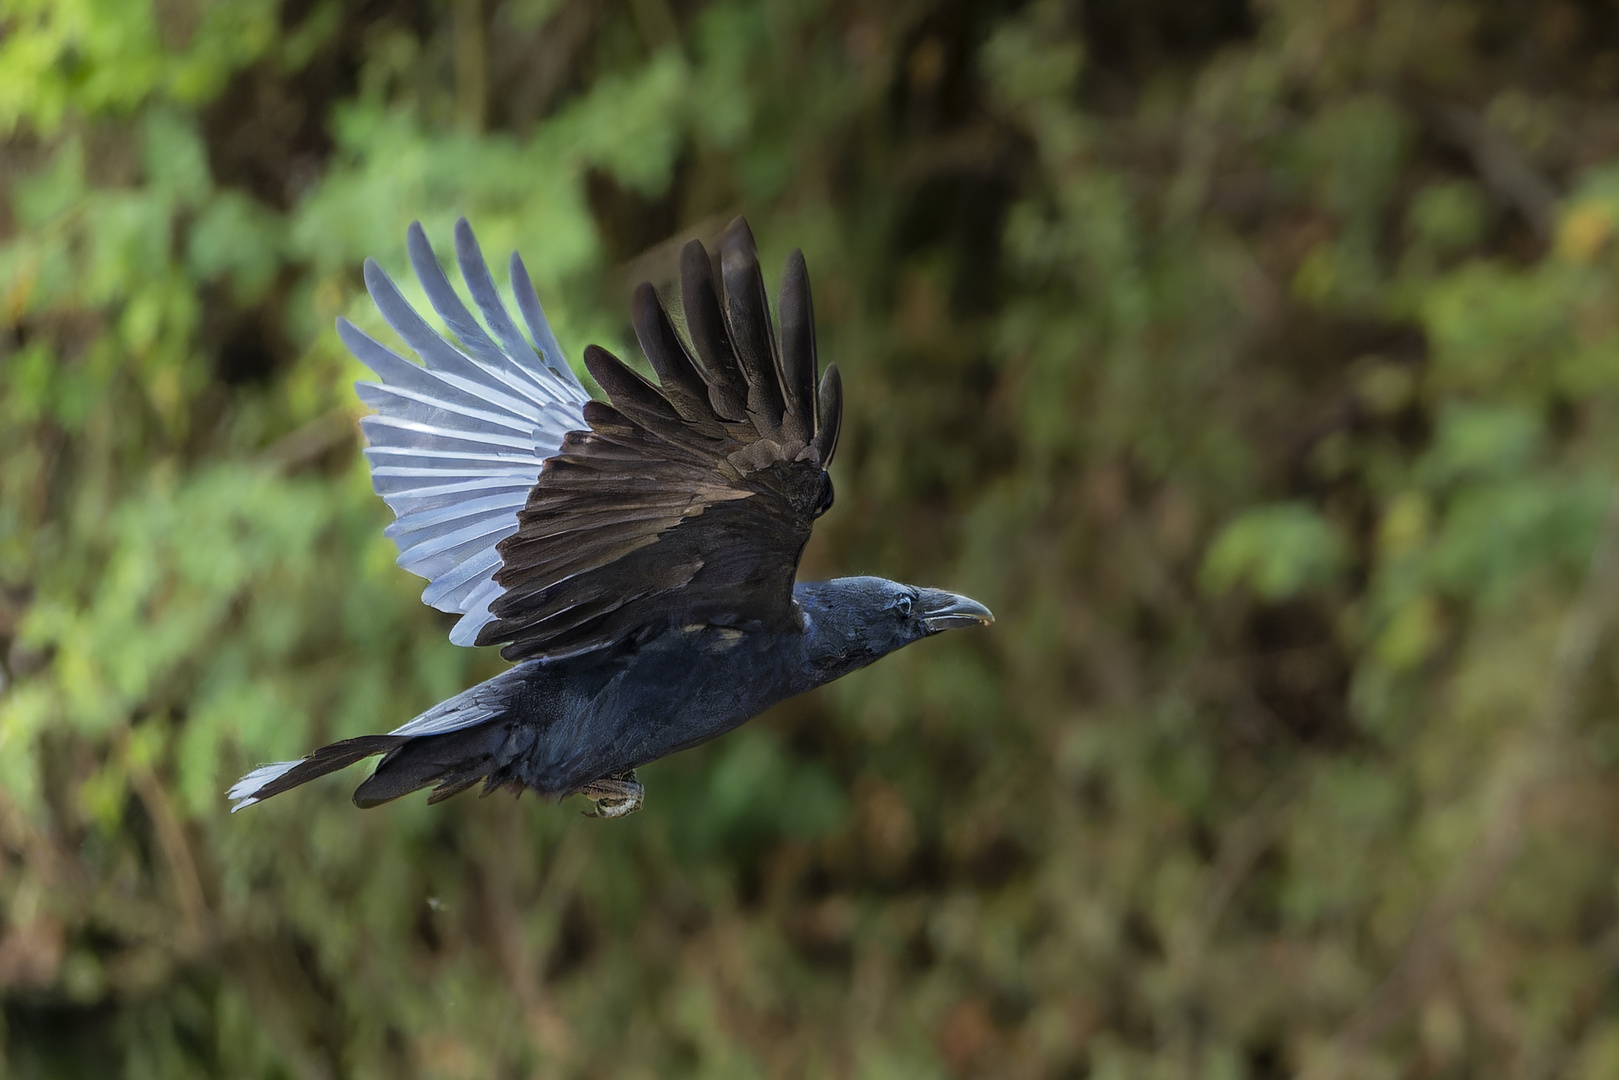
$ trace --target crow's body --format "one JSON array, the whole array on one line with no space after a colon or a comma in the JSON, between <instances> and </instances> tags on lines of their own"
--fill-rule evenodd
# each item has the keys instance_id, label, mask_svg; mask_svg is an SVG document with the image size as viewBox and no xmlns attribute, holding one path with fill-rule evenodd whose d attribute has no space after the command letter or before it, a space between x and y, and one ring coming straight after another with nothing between
<instances>
[{"instance_id":1,"label":"crow's body","mask_svg":"<svg viewBox=\"0 0 1619 1080\"><path fill-rule=\"evenodd\" d=\"M637 294L636 331L660 381L651 385L601 349L587 349L586 361L610 402L590 400L563 363L515 255L512 283L538 349L530 349L506 313L464 221L456 231L461 267L493 338L455 297L418 228L411 231L412 258L430 301L459 339L459 348L427 327L374 264L367 264L367 283L384 316L427 363L417 368L341 321L343 339L385 381L359 387L379 413L365 420L376 486L400 516L390 531L401 547L401 564L431 580L423 600L462 616L451 636L459 644L499 644L515 667L436 706L392 732L333 743L298 761L262 766L230 790L238 809L372 755L384 757L353 797L364 808L431 785L435 801L480 783L558 797L582 791L609 817L640 807L634 768L723 734L781 700L829 682L931 632L989 621L989 611L963 596L867 577L798 584L792 580L810 525L831 503L830 463L841 414L841 387L831 367L816 393L813 323L802 259L794 253L783 288L781 343L776 344L747 227L738 221L726 234L720 284L701 245L688 245L682 269L691 350L677 335L648 285Z\"/></svg>"}]
</instances>

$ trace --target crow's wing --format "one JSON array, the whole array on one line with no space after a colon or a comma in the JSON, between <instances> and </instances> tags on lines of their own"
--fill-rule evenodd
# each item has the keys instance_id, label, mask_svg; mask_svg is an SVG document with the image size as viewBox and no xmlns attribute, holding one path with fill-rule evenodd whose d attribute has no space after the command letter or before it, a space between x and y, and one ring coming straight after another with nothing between
<instances>
[{"instance_id":1,"label":"crow's wing","mask_svg":"<svg viewBox=\"0 0 1619 1080\"><path fill-rule=\"evenodd\" d=\"M788 261L780 302L782 338L777 346L751 232L738 218L722 237L718 283L708 253L694 240L682 253L682 306L696 359L675 331L650 284L637 290L633 314L637 337L660 383L651 384L600 347L586 349L585 363L610 400L584 403L586 430L570 431L545 464L519 515L516 532L500 541L491 620L476 634L478 644L506 643L507 659L559 658L638 638L672 625L708 624L785 629L797 626L792 584L812 523L831 503L830 463L839 431L842 389L835 368L829 366L817 393L813 314L804 260L796 251Z\"/></svg>"},{"instance_id":2,"label":"crow's wing","mask_svg":"<svg viewBox=\"0 0 1619 1080\"><path fill-rule=\"evenodd\" d=\"M398 517L386 532L400 548L399 565L430 581L421 598L430 606L462 616L449 635L456 644L473 645L490 619L489 606L503 591L494 579L501 562L496 545L519 530L518 517L540 475L543 461L562 447L566 433L586 426L583 408L589 397L563 359L520 258L511 256L510 277L517 304L534 340L525 340L500 297L471 230L463 218L454 228L457 262L488 329L475 318L450 285L418 223L409 227L408 246L411 262L430 303L456 337L454 344L427 325L373 260L365 263L365 283L381 315L425 363L420 367L395 354L344 319L337 320L341 339L382 381L355 385L360 397L378 412L362 419L374 485Z\"/></svg>"}]
</instances>

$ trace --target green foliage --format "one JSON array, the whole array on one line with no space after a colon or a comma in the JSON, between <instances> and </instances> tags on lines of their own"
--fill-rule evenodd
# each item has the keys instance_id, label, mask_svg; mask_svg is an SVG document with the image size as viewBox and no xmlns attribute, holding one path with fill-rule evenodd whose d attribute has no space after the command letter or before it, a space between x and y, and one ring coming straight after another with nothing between
<instances>
[{"instance_id":1,"label":"green foliage","mask_svg":"<svg viewBox=\"0 0 1619 1080\"><path fill-rule=\"evenodd\" d=\"M261 1076L1611 1076L1619 1051L1611 1010L1619 750L1606 550L1619 457L1619 168L1610 110L1616 41L1594 8L1486 3L997 5L515 0L443 4L11 0L0 18L0 1075ZM805 574L872 572L971 592L998 612L993 630L924 643L716 742L646 769L648 809L620 822L505 798L353 811L340 777L231 817L220 792L248 766L398 723L502 665L453 645L395 558L358 449L352 362L330 329L339 314L385 336L361 288L366 255L400 272L411 219L441 244L464 213L495 263L522 249L563 344L632 348L625 299L635 281L672 282L676 242L742 211L774 264L802 244L814 278L823 358L840 362L849 397L834 511L818 525Z\"/></svg>"},{"instance_id":2,"label":"green foliage","mask_svg":"<svg viewBox=\"0 0 1619 1080\"><path fill-rule=\"evenodd\" d=\"M1260 597L1270 601L1285 600L1312 588L1330 584L1341 571L1346 558L1345 545L1328 522L1307 505L1294 503L1251 509L1225 528L1212 545L1203 567L1203 581L1212 590L1224 590L1243 582L1251 586Z\"/></svg>"}]
</instances>

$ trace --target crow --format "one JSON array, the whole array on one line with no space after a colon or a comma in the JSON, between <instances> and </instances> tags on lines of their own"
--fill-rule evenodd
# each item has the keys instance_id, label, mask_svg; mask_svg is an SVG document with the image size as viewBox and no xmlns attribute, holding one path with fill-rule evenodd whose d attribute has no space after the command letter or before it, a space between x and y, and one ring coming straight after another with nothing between
<instances>
[{"instance_id":1,"label":"crow","mask_svg":"<svg viewBox=\"0 0 1619 1080\"><path fill-rule=\"evenodd\" d=\"M795 583L796 569L813 524L834 502L830 466L839 436L843 391L834 364L819 379L810 287L802 253L788 256L780 292L778 341L751 231L739 217L722 233L717 260L695 239L680 252L684 340L649 282L633 294L632 323L656 384L598 345L586 347L584 363L607 400L593 399L566 363L519 256L510 258L510 283L533 344L514 323L465 218L454 229L457 263L484 322L474 317L447 279L419 222L408 229L408 254L422 289L455 340L440 335L413 309L374 259L365 261L365 284L380 314L424 363L412 364L340 317L340 339L381 381L355 384L361 400L377 412L361 419L375 488L397 515L387 534L400 547L399 565L429 581L422 601L459 617L449 636L456 645L500 645L512 668L435 706L391 732L344 739L294 761L261 765L228 790L235 811L371 756L383 757L352 797L364 809L431 785L430 804L472 787L530 789L552 799L583 793L595 806L592 816L615 817L639 810L644 796L635 768L719 736L778 702L843 676L931 633L992 622L990 610L966 596L866 576Z\"/></svg>"}]
</instances>

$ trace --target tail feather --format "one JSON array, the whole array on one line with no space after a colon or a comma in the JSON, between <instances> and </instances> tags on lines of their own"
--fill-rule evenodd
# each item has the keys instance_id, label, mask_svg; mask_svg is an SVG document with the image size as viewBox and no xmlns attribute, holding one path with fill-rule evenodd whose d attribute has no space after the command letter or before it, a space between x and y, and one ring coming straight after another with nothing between
<instances>
[{"instance_id":1,"label":"tail feather","mask_svg":"<svg viewBox=\"0 0 1619 1080\"><path fill-rule=\"evenodd\" d=\"M233 802L232 813L373 755L394 751L410 740L408 736L382 735L368 735L345 740L328 745L297 761L271 763L252 770L226 793Z\"/></svg>"},{"instance_id":2,"label":"tail feather","mask_svg":"<svg viewBox=\"0 0 1619 1080\"><path fill-rule=\"evenodd\" d=\"M485 777L500 764L499 753L508 738L507 724L496 722L446 734L415 737L393 749L379 764L375 772L356 789L352 800L359 808L371 808L427 786L436 785L429 801L435 803L463 791Z\"/></svg>"},{"instance_id":3,"label":"tail feather","mask_svg":"<svg viewBox=\"0 0 1619 1080\"><path fill-rule=\"evenodd\" d=\"M428 805L434 805L462 792L475 785L481 777L477 776L473 776L453 781L446 780L434 787L427 800Z\"/></svg>"},{"instance_id":4,"label":"tail feather","mask_svg":"<svg viewBox=\"0 0 1619 1080\"><path fill-rule=\"evenodd\" d=\"M497 772L500 783L510 782L514 758L527 744L521 739L507 746L513 728L503 721L513 699L541 667L533 662L516 666L437 705L391 732L348 739L322 747L301 760L266 764L248 774L229 790L233 812L371 756L385 754L373 775L357 788L353 801L362 808L375 806L423 787L437 785L430 801L438 802Z\"/></svg>"}]
</instances>

